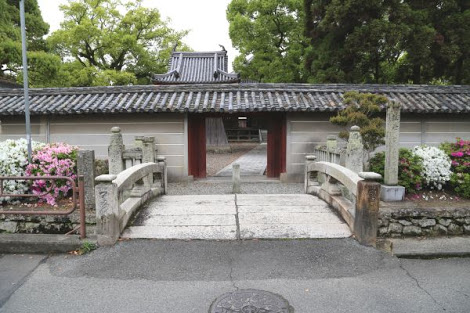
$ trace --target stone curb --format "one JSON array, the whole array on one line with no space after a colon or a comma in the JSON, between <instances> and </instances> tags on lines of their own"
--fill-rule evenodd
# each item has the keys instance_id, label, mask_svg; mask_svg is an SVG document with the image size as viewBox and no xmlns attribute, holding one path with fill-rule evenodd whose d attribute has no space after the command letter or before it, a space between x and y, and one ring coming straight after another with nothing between
<instances>
[{"instance_id":1,"label":"stone curb","mask_svg":"<svg viewBox=\"0 0 470 313\"><path fill-rule=\"evenodd\" d=\"M0 234L0 253L34 253L32 254L41 253L63 253L79 249L83 245L78 235L61 235L39 234ZM91 242L96 242L96 238L89 238L85 240Z\"/></svg>"},{"instance_id":2,"label":"stone curb","mask_svg":"<svg viewBox=\"0 0 470 313\"><path fill-rule=\"evenodd\" d=\"M451 257L470 257L470 237L444 237L442 238L437 238L417 239L413 238L399 239L390 239L380 240L377 244L377 248L385 251L399 258L416 258L427 259Z\"/></svg>"}]
</instances>

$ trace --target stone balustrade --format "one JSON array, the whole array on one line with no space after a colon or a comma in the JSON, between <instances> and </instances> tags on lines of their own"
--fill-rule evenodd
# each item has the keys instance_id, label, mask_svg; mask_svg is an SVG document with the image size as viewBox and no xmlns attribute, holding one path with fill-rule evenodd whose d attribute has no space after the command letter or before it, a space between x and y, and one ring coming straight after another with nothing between
<instances>
[{"instance_id":1,"label":"stone balustrade","mask_svg":"<svg viewBox=\"0 0 470 313\"><path fill-rule=\"evenodd\" d=\"M361 244L375 246L377 234L378 216L380 193L380 184L376 181L381 179L381 175L371 172L363 172L357 173L340 165L328 162L316 162L316 156L307 156L305 170L305 192L317 196L325 201L337 210L352 230L356 238Z\"/></svg>"},{"instance_id":2,"label":"stone balustrade","mask_svg":"<svg viewBox=\"0 0 470 313\"><path fill-rule=\"evenodd\" d=\"M151 162L135 165L123 171L116 175L112 174L108 174L99 176L95 179L96 184L95 189L96 215L98 243L101 245L111 245L115 243L126 226L130 218L140 206L150 199L159 195L166 193L167 185L167 168L165 158L159 157L156 164Z\"/></svg>"},{"instance_id":3,"label":"stone balustrade","mask_svg":"<svg viewBox=\"0 0 470 313\"><path fill-rule=\"evenodd\" d=\"M346 155L344 149L338 148L337 137L333 135L328 135L326 146L319 146L314 149L314 154L317 158L317 161L322 161L329 162L345 166L345 157Z\"/></svg>"}]
</instances>

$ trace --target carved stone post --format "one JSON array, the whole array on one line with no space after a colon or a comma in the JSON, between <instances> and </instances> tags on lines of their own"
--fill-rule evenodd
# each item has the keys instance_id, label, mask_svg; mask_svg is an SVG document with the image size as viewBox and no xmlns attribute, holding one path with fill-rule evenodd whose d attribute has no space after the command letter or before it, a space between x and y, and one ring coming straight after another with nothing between
<instances>
[{"instance_id":1,"label":"carved stone post","mask_svg":"<svg viewBox=\"0 0 470 313\"><path fill-rule=\"evenodd\" d=\"M370 246L376 246L376 242L378 225L378 216L380 197L380 184L376 181L382 179L381 175L373 172L360 172L359 175L363 180L358 182L357 186L356 205L356 210L354 220L354 227L353 231L356 238L360 244Z\"/></svg>"},{"instance_id":2,"label":"carved stone post","mask_svg":"<svg viewBox=\"0 0 470 313\"><path fill-rule=\"evenodd\" d=\"M399 154L399 143L400 121L400 103L392 102L387 106L386 125L386 135L385 142L386 146L385 155L384 184L381 189L381 199L384 201L403 201L405 194L405 188L402 186L398 186Z\"/></svg>"},{"instance_id":3,"label":"carved stone post","mask_svg":"<svg viewBox=\"0 0 470 313\"><path fill-rule=\"evenodd\" d=\"M333 153L336 151L337 147L337 139L335 135L328 135L327 138L326 149L328 153L328 162L330 162L335 163L333 159Z\"/></svg>"},{"instance_id":4,"label":"carved stone post","mask_svg":"<svg viewBox=\"0 0 470 313\"><path fill-rule=\"evenodd\" d=\"M241 176L240 169L240 164L236 163L235 162L232 166L232 178L233 188L232 193L236 194L237 193L241 193L241 179L240 174Z\"/></svg>"},{"instance_id":5,"label":"carved stone post","mask_svg":"<svg viewBox=\"0 0 470 313\"><path fill-rule=\"evenodd\" d=\"M94 209L95 205L95 159L94 150L79 150L77 162L78 175L83 175L84 177L85 204L85 208L90 209Z\"/></svg>"},{"instance_id":6,"label":"carved stone post","mask_svg":"<svg viewBox=\"0 0 470 313\"><path fill-rule=\"evenodd\" d=\"M345 165L345 167L357 173L362 172L363 170L364 149L360 132L360 128L357 126L352 126L351 129L347 146Z\"/></svg>"},{"instance_id":7,"label":"carved stone post","mask_svg":"<svg viewBox=\"0 0 470 313\"><path fill-rule=\"evenodd\" d=\"M112 182L118 176L109 174L107 175L102 175L96 178L95 194L96 210L96 223L97 221L96 229L98 244L101 245L111 245L116 242L120 235L119 209L118 192L117 185Z\"/></svg>"},{"instance_id":8,"label":"carved stone post","mask_svg":"<svg viewBox=\"0 0 470 313\"><path fill-rule=\"evenodd\" d=\"M168 183L167 166L166 162L166 158L162 156L158 156L160 157L157 157L157 162L160 166L162 169L162 187L165 195L166 194L167 194Z\"/></svg>"},{"instance_id":9,"label":"carved stone post","mask_svg":"<svg viewBox=\"0 0 470 313\"><path fill-rule=\"evenodd\" d=\"M386 120L386 133L385 144L386 148L385 153L386 158L385 160L384 183L386 185L394 186L398 184L399 139L400 125L400 103L393 102L388 105L387 109Z\"/></svg>"},{"instance_id":10,"label":"carved stone post","mask_svg":"<svg viewBox=\"0 0 470 313\"><path fill-rule=\"evenodd\" d=\"M311 164L315 162L317 158L315 155L308 155L304 158L306 158L304 174L304 190L306 194L310 193L309 187L313 185L315 184L311 181L310 173L308 171L310 163Z\"/></svg>"},{"instance_id":11,"label":"carved stone post","mask_svg":"<svg viewBox=\"0 0 470 313\"><path fill-rule=\"evenodd\" d=\"M143 137L142 144L143 142L142 149L142 163L144 163L155 162L156 157L155 156L155 138L153 137Z\"/></svg>"},{"instance_id":12,"label":"carved stone post","mask_svg":"<svg viewBox=\"0 0 470 313\"><path fill-rule=\"evenodd\" d=\"M111 136L110 144L108 148L109 170L109 174L116 175L124 170L124 164L122 156L125 148L123 142L121 131L119 127L113 127L111 130L112 133Z\"/></svg>"}]
</instances>

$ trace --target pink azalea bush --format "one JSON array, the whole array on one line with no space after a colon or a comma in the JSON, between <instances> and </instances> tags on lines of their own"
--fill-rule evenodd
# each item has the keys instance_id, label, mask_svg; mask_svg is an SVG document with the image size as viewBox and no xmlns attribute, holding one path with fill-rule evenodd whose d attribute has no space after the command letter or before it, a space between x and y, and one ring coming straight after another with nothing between
<instances>
[{"instance_id":1,"label":"pink azalea bush","mask_svg":"<svg viewBox=\"0 0 470 313\"><path fill-rule=\"evenodd\" d=\"M470 198L470 140L464 140L457 138L456 142L452 143L445 143L440 146L450 156L451 160L452 171L453 173L451 177L450 183L456 193L460 195L465 197Z\"/></svg>"},{"instance_id":2,"label":"pink azalea bush","mask_svg":"<svg viewBox=\"0 0 470 313\"><path fill-rule=\"evenodd\" d=\"M76 180L76 172L77 174L76 164L78 148L64 143L54 143L52 144L48 144L38 149L33 152L31 164L27 165L25 173L28 176L65 176ZM67 196L72 187L71 182L64 180L49 181L47 180L37 180L32 183L31 188L34 194L38 195L45 194L39 198L51 205L55 205L57 199Z\"/></svg>"}]
</instances>

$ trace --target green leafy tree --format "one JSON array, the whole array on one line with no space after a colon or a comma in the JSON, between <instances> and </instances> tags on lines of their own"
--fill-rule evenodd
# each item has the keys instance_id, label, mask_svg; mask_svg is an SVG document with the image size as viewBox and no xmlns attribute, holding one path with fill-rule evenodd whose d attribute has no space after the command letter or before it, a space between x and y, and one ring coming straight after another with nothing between
<instances>
[{"instance_id":1,"label":"green leafy tree","mask_svg":"<svg viewBox=\"0 0 470 313\"><path fill-rule=\"evenodd\" d=\"M227 9L227 18L230 24L229 33L234 47L239 50L240 55L235 58L234 69L241 74L241 78L262 82L303 82L303 62L304 48L307 47L303 33L303 13L301 0L232 0Z\"/></svg>"},{"instance_id":2,"label":"green leafy tree","mask_svg":"<svg viewBox=\"0 0 470 313\"><path fill-rule=\"evenodd\" d=\"M344 94L344 102L347 106L346 108L338 112L336 116L330 118L330 122L336 125L345 127L345 129L339 133L339 137L347 140L349 137L349 131L350 127L355 125L360 127L360 131L363 141L364 147L369 153L373 151L379 146L384 144L385 129L384 126L385 122L380 116L381 107L387 106L388 100L385 96L381 95L351 91Z\"/></svg>"},{"instance_id":3,"label":"green leafy tree","mask_svg":"<svg viewBox=\"0 0 470 313\"><path fill-rule=\"evenodd\" d=\"M38 86L51 79L51 75L53 75L57 72L60 65L60 58L48 53L46 44L43 38L48 32L49 26L42 18L37 1L35 0L25 0L25 16L26 30L30 78L30 86ZM19 1L5 0L0 0L0 75L22 83L22 50L20 24Z\"/></svg>"},{"instance_id":4,"label":"green leafy tree","mask_svg":"<svg viewBox=\"0 0 470 313\"><path fill-rule=\"evenodd\" d=\"M48 42L64 61L74 60L71 65L66 63L60 76L72 76L68 85L90 86L95 85L117 85L134 83L145 84L150 83L150 74L165 72L172 48L175 44L179 44L184 49L188 49L180 41L186 35L187 31L176 31L169 27L168 22L163 21L157 9L146 8L142 6L142 0L122 2L118 0L76 0L60 7L66 20L61 23L61 29L56 31L48 38Z\"/></svg>"}]
</instances>

